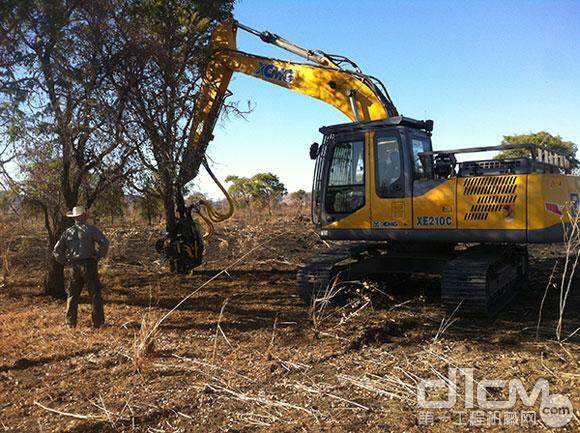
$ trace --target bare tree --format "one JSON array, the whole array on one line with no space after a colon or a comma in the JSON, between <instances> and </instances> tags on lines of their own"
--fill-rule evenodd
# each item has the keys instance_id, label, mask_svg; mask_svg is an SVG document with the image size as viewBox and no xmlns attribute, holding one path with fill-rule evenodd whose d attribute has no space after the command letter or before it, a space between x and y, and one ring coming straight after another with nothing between
<instances>
[{"instance_id":1,"label":"bare tree","mask_svg":"<svg viewBox=\"0 0 580 433\"><path fill-rule=\"evenodd\" d=\"M124 94L105 79L111 60L103 54L111 51L104 48L110 43L106 29L111 5L105 0L6 0L0 7L0 29L4 36L0 40L0 80L0 104L10 111L3 139L14 151L12 157L18 164L21 174L14 176L4 169L4 179L43 211L48 238L48 269L45 281L46 293L61 296L64 287L63 268L52 257L50 251L70 222L64 215L64 211L83 201L89 208L107 185L126 175L130 167L131 148L123 145L119 125L125 102Z\"/></svg>"},{"instance_id":2,"label":"bare tree","mask_svg":"<svg viewBox=\"0 0 580 433\"><path fill-rule=\"evenodd\" d=\"M194 132L195 97L199 89L203 69L209 54L208 45L211 32L217 23L231 13L234 0L170 0L162 2L153 2L142 0L127 2L119 0L115 19L117 63L111 74L119 89L128 89L125 114L126 135L138 150L142 165L152 173L163 204L167 228L171 231L175 226L176 197L182 197L184 186L197 175L205 150L192 146L191 139Z\"/></svg>"}]
</instances>

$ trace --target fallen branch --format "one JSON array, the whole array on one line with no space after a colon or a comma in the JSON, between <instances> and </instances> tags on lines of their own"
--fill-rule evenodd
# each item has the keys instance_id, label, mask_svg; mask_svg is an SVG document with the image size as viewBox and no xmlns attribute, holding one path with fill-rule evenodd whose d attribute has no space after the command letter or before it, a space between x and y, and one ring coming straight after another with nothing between
<instances>
[{"instance_id":1,"label":"fallen branch","mask_svg":"<svg viewBox=\"0 0 580 433\"><path fill-rule=\"evenodd\" d=\"M266 406L281 408L288 410L291 409L301 411L307 414L313 416L316 420L316 416L313 411L303 407L282 401L272 400L260 397L255 397L248 394L243 393L234 391L226 387L214 384L206 384L207 387L215 392L221 391L223 393L227 394L240 401L253 402Z\"/></svg>"},{"instance_id":2,"label":"fallen branch","mask_svg":"<svg viewBox=\"0 0 580 433\"><path fill-rule=\"evenodd\" d=\"M324 397L325 396L338 400L364 410L370 410L370 408L351 400L342 397L335 394L324 391L320 391L318 388L310 387L304 384L296 382L293 386L294 388L302 390L312 394L316 394L320 395Z\"/></svg>"},{"instance_id":3,"label":"fallen branch","mask_svg":"<svg viewBox=\"0 0 580 433\"><path fill-rule=\"evenodd\" d=\"M37 401L34 401L34 404L49 412L57 414L63 416L70 417L78 419L93 419L106 421L107 419L106 417L95 415L86 415L67 412L57 410L46 406L42 404Z\"/></svg>"},{"instance_id":4,"label":"fallen branch","mask_svg":"<svg viewBox=\"0 0 580 433\"><path fill-rule=\"evenodd\" d=\"M227 298L226 298L223 303L220 310L218 321L214 338L214 342L212 358L212 363L215 359L217 348L218 332L221 332L222 335L226 341L230 346L231 348L231 344L225 335L221 327L221 322L223 315L223 313L229 299Z\"/></svg>"},{"instance_id":5,"label":"fallen branch","mask_svg":"<svg viewBox=\"0 0 580 433\"><path fill-rule=\"evenodd\" d=\"M575 276L575 272L578 266L580 258L580 213L577 213L575 207L568 206L567 214L571 227L570 232L564 224L564 240L566 252L565 254L564 267L560 285L559 315L556 327L556 332L557 340L561 342L561 336L563 325L563 317L568 297L570 293Z\"/></svg>"},{"instance_id":6,"label":"fallen branch","mask_svg":"<svg viewBox=\"0 0 580 433\"><path fill-rule=\"evenodd\" d=\"M396 389L385 389L385 384L366 376L359 377L343 374L341 374L336 377L342 381L374 393L381 396L399 400L412 404L416 404L416 402L404 394L408 394L408 389L399 385L391 386L394 384L389 384L388 386Z\"/></svg>"}]
</instances>

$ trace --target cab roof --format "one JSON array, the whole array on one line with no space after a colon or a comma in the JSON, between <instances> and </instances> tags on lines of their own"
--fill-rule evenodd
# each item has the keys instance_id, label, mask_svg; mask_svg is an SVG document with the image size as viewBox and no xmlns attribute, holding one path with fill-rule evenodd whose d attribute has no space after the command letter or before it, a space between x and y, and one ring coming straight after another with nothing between
<instances>
[{"instance_id":1,"label":"cab roof","mask_svg":"<svg viewBox=\"0 0 580 433\"><path fill-rule=\"evenodd\" d=\"M384 119L365 122L354 122L321 127L319 131L325 135L346 132L354 132L364 130L369 130L388 127L404 126L424 131L430 134L433 129L433 120L418 120L402 116L397 116Z\"/></svg>"}]
</instances>

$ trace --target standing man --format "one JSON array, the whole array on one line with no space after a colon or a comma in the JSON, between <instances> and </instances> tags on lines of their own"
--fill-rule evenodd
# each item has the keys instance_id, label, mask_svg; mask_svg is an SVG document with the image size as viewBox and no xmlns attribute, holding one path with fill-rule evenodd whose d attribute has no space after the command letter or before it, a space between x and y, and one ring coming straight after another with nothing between
<instances>
[{"instance_id":1,"label":"standing man","mask_svg":"<svg viewBox=\"0 0 580 433\"><path fill-rule=\"evenodd\" d=\"M66 230L55 246L53 253L56 260L63 265L72 265L73 275L67 290L67 302L66 321L69 327L76 327L78 306L80 295L85 285L91 297L93 327L98 328L104 324L104 314L100 283L98 273L98 261L106 256L110 242L97 227L86 223L87 219L87 214L83 206L76 206L66 216L75 219L75 224ZM99 249L95 248L97 243Z\"/></svg>"}]
</instances>

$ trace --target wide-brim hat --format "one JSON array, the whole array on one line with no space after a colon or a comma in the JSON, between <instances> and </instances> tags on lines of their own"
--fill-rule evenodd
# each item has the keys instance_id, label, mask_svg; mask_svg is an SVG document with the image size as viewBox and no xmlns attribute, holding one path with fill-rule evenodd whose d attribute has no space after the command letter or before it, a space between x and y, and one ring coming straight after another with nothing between
<instances>
[{"instance_id":1,"label":"wide-brim hat","mask_svg":"<svg viewBox=\"0 0 580 433\"><path fill-rule=\"evenodd\" d=\"M66 213L66 216L72 218L78 217L83 215L86 214L86 210L84 206L76 206L74 207L73 207L72 211Z\"/></svg>"}]
</instances>

